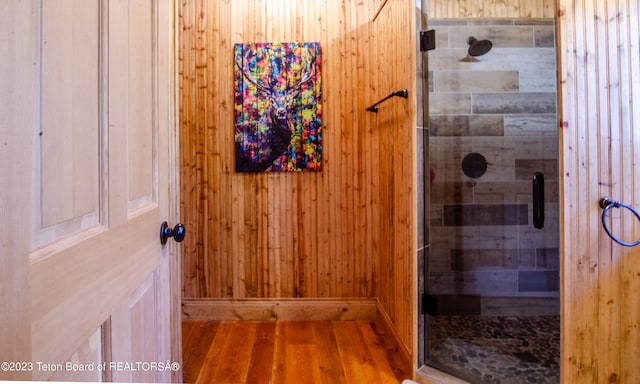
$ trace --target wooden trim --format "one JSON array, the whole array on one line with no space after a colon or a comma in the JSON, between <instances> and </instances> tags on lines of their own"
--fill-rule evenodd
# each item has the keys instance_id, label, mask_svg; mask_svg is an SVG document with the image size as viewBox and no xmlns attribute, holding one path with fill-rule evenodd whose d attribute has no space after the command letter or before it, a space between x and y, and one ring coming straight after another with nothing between
<instances>
[{"instance_id":1,"label":"wooden trim","mask_svg":"<svg viewBox=\"0 0 640 384\"><path fill-rule=\"evenodd\" d=\"M0 362L31 362L31 335L29 307L30 289L28 282L28 258L30 247L31 218L30 214L32 182L31 177L33 144L36 140L33 131L36 110L33 102L37 97L33 63L37 63L38 9L35 2L0 2L0 23L3 37L0 41L0 49L4 57L0 62L0 97L3 101L0 105L0 142L2 146L0 153L0 223L4 229L0 235L0 299L2 303L0 313ZM0 370L0 380L31 380L31 372Z\"/></svg>"},{"instance_id":2,"label":"wooden trim","mask_svg":"<svg viewBox=\"0 0 640 384\"><path fill-rule=\"evenodd\" d=\"M365 320L376 321L378 314L378 299L246 299L238 300L216 299L187 299L182 302L183 320L212 321L272 321L276 320L293 321L307 320L312 321L337 320Z\"/></svg>"},{"instance_id":3,"label":"wooden trim","mask_svg":"<svg viewBox=\"0 0 640 384\"><path fill-rule=\"evenodd\" d=\"M111 316L101 326L102 362L108 365L113 362L112 339L112 333ZM102 378L103 382L113 382L113 372L109 369L104 369L102 374Z\"/></svg>"},{"instance_id":4,"label":"wooden trim","mask_svg":"<svg viewBox=\"0 0 640 384\"><path fill-rule=\"evenodd\" d=\"M161 16L161 20L166 20L171 27L166 37L169 42L169 51L167 55L168 88L167 101L169 110L168 129L169 136L168 177L169 196L168 207L169 223L178 223L180 219L180 131L178 104L178 51L179 47L178 36L178 28L179 2L174 0L168 0L168 9L162 8L160 9L169 13ZM183 366L181 309L182 291L182 270L181 265L182 259L180 245L176 242L171 242L169 249L170 310L171 344L171 360ZM172 382L183 382L183 370L172 371Z\"/></svg>"},{"instance_id":5,"label":"wooden trim","mask_svg":"<svg viewBox=\"0 0 640 384\"><path fill-rule=\"evenodd\" d=\"M389 336L396 348L403 366L403 371L408 372L413 372L417 370L413 365L413 359L412 354L409 349L403 341L396 327L378 299L376 299L377 307L377 323L383 327L385 331Z\"/></svg>"}]
</instances>

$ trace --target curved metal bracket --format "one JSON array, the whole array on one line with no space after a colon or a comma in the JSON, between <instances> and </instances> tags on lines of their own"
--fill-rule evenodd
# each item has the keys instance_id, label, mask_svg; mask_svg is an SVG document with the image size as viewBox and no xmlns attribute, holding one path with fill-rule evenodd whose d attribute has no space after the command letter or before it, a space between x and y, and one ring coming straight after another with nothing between
<instances>
[{"instance_id":1,"label":"curved metal bracket","mask_svg":"<svg viewBox=\"0 0 640 384\"><path fill-rule=\"evenodd\" d=\"M392 97L396 96L404 98L408 98L408 89L397 91L392 93L366 109L368 111L377 113L378 111L378 105L382 103Z\"/></svg>"}]
</instances>

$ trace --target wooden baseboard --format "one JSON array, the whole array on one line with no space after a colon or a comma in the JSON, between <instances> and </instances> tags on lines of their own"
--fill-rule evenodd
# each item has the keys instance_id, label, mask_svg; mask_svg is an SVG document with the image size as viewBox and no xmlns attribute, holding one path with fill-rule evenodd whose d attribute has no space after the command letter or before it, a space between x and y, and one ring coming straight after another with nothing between
<instances>
[{"instance_id":1,"label":"wooden baseboard","mask_svg":"<svg viewBox=\"0 0 640 384\"><path fill-rule=\"evenodd\" d=\"M377 323L384 329L386 334L389 335L393 342L401 360L403 365L402 369L406 372L412 372L415 370L411 353L401 338L395 326L380 302L376 298L377 308Z\"/></svg>"},{"instance_id":2,"label":"wooden baseboard","mask_svg":"<svg viewBox=\"0 0 640 384\"><path fill-rule=\"evenodd\" d=\"M378 299L245 299L237 300L215 299L183 299L182 304L183 320L206 321L273 321L277 320L294 321L308 320L313 321L336 320L362 320L377 321L379 310Z\"/></svg>"}]
</instances>

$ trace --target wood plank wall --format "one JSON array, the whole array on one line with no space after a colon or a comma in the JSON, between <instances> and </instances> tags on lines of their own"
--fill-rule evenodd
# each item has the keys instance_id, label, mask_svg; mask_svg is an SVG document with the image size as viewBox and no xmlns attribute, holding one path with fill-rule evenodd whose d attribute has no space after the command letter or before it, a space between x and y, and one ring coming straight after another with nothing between
<instances>
[{"instance_id":1,"label":"wood plank wall","mask_svg":"<svg viewBox=\"0 0 640 384\"><path fill-rule=\"evenodd\" d=\"M212 1L180 1L179 18L179 58L181 173L181 217L188 231L183 247L183 299L302 298L378 298L410 351L414 344L416 290L415 285L416 228L415 179L415 47L414 4L411 0L365 1L338 0ZM241 174L234 171L233 82L232 44L276 41L320 41L322 51L323 171L318 173ZM405 88L409 90L410 99L393 98L381 106L378 114L365 111L366 107L393 91Z\"/></svg>"},{"instance_id":2,"label":"wood plank wall","mask_svg":"<svg viewBox=\"0 0 640 384\"><path fill-rule=\"evenodd\" d=\"M443 19L450 18L539 18L554 18L556 13L556 0L446 0L428 0L427 4L429 18Z\"/></svg>"},{"instance_id":3,"label":"wood plank wall","mask_svg":"<svg viewBox=\"0 0 640 384\"><path fill-rule=\"evenodd\" d=\"M563 222L562 343L562 383L640 383L640 367L637 362L640 349L640 248L626 248L612 242L601 227L599 199L606 195L640 208L640 109L633 102L640 99L640 53L639 49L640 23L639 6L637 0L560 0L558 9L562 94L561 152L563 156ZM640 239L640 227L631 213L614 210L610 224L613 231L627 241Z\"/></svg>"}]
</instances>

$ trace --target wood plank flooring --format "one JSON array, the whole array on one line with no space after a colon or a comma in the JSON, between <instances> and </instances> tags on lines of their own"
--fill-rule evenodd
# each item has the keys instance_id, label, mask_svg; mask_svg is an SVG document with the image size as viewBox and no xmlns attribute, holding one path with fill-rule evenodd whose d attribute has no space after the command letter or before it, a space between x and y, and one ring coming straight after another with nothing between
<instances>
[{"instance_id":1,"label":"wood plank flooring","mask_svg":"<svg viewBox=\"0 0 640 384\"><path fill-rule=\"evenodd\" d=\"M398 383L407 378L411 378L411 373L403 368L392 340L380 325L366 321L293 321L259 322L242 321L226 322L204 322L190 321L183 323L184 383L191 383L342 383L346 384L375 383Z\"/></svg>"}]
</instances>

